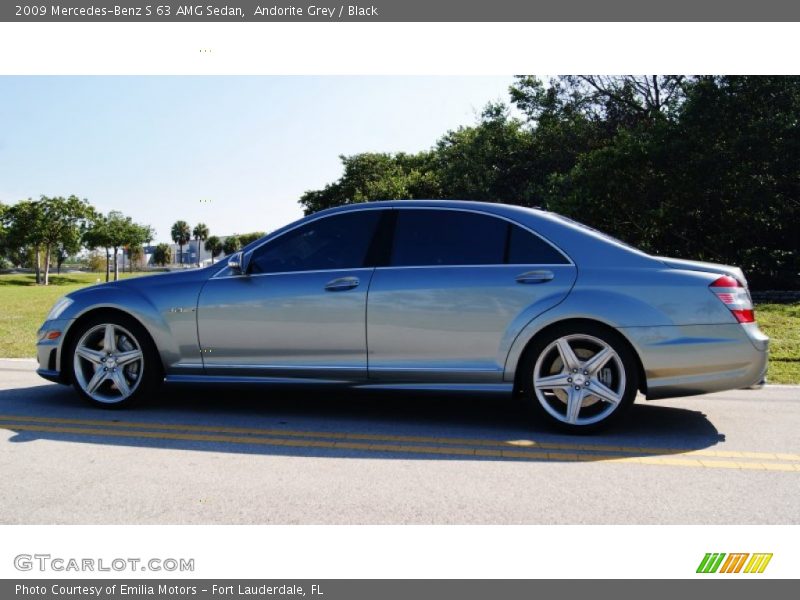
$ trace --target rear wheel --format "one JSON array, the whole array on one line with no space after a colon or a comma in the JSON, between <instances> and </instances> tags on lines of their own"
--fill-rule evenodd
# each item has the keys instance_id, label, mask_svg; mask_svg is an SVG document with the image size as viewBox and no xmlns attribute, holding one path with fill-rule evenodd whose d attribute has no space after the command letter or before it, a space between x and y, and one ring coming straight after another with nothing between
<instances>
[{"instance_id":1,"label":"rear wheel","mask_svg":"<svg viewBox=\"0 0 800 600\"><path fill-rule=\"evenodd\" d=\"M600 326L589 324L558 326L536 341L526 356L524 387L528 402L536 414L549 424L569 433L588 433L604 428L619 420L629 409L634 400L638 387L638 373L635 356L619 334Z\"/></svg>"},{"instance_id":2,"label":"rear wheel","mask_svg":"<svg viewBox=\"0 0 800 600\"><path fill-rule=\"evenodd\" d=\"M122 315L99 315L81 325L70 348L73 385L80 395L91 404L104 408L121 408L139 402L155 389L160 379L160 370L157 360L155 348L147 333L141 325L133 319Z\"/></svg>"}]
</instances>

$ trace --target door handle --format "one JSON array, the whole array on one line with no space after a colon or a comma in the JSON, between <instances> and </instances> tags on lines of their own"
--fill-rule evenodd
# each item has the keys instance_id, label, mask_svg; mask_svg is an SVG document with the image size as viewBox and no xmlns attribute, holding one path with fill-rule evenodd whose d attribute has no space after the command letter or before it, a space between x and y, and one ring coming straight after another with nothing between
<instances>
[{"instance_id":1,"label":"door handle","mask_svg":"<svg viewBox=\"0 0 800 600\"><path fill-rule=\"evenodd\" d=\"M536 271L531 271L520 274L516 278L516 283L527 284L535 284L548 282L554 278L553 272L545 270L538 270Z\"/></svg>"},{"instance_id":2,"label":"door handle","mask_svg":"<svg viewBox=\"0 0 800 600\"><path fill-rule=\"evenodd\" d=\"M343 291L355 288L360 284L360 280L355 277L344 277L331 280L325 286L325 291Z\"/></svg>"}]
</instances>

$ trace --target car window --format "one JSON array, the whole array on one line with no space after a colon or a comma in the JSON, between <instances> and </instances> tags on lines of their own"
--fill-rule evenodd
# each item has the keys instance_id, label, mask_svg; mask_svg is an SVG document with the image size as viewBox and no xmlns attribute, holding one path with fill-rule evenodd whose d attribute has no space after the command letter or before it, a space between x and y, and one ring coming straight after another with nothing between
<instances>
[{"instance_id":1,"label":"car window","mask_svg":"<svg viewBox=\"0 0 800 600\"><path fill-rule=\"evenodd\" d=\"M568 264L566 258L558 251L544 240L519 226L509 224L510 228L507 263L512 264Z\"/></svg>"},{"instance_id":2,"label":"car window","mask_svg":"<svg viewBox=\"0 0 800 600\"><path fill-rule=\"evenodd\" d=\"M364 210L328 216L297 228L264 245L255 251L250 263L251 273L271 273L318 270L335 270L363 267L382 211L378 210Z\"/></svg>"},{"instance_id":3,"label":"car window","mask_svg":"<svg viewBox=\"0 0 800 600\"><path fill-rule=\"evenodd\" d=\"M393 244L391 266L471 265L492 264L503 264L508 226L506 221L489 216L470 212L446 210L428 210L400 209L398 213Z\"/></svg>"}]
</instances>

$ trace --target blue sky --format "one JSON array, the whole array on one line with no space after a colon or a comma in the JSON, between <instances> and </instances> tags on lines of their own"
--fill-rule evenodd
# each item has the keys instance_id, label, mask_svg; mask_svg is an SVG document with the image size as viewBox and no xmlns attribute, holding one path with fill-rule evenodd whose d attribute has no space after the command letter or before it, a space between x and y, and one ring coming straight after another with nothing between
<instances>
[{"instance_id":1,"label":"blue sky","mask_svg":"<svg viewBox=\"0 0 800 600\"><path fill-rule=\"evenodd\" d=\"M156 228L159 241L167 241L171 224L178 219L206 223L215 235L274 229L303 215L297 200L305 190L319 188L342 174L338 155L367 151L412 152L429 148L446 130L473 123L479 110L489 101L507 100L512 77L112 77L0 77L0 202L9 204L26 197L73 194L86 198L103 212L116 209Z\"/></svg>"}]
</instances>

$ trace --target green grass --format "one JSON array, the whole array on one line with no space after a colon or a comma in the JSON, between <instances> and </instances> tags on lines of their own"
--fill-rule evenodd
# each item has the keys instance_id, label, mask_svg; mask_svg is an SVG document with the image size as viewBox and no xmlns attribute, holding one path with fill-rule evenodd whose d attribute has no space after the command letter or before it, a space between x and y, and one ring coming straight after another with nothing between
<instances>
[{"instance_id":1,"label":"green grass","mask_svg":"<svg viewBox=\"0 0 800 600\"><path fill-rule=\"evenodd\" d=\"M35 357L36 333L50 309L58 298L74 290L105 281L105 273L70 273L62 275L50 275L50 286L36 285L34 274L0 274L0 357ZM121 279L143 274L120 273Z\"/></svg>"},{"instance_id":2,"label":"green grass","mask_svg":"<svg viewBox=\"0 0 800 600\"><path fill-rule=\"evenodd\" d=\"M768 383L796 384L800 383L800 302L790 304L761 304L756 306L756 317L760 327L770 338L770 359L768 375Z\"/></svg>"},{"instance_id":3,"label":"green grass","mask_svg":"<svg viewBox=\"0 0 800 600\"><path fill-rule=\"evenodd\" d=\"M105 280L103 273L71 273L51 276L51 286L36 286L33 275L0 275L0 357L34 357L36 331L56 299L73 290ZM800 303L788 304L762 304L755 307L759 325L771 339L770 348L770 364L768 376L769 383L800 383ZM130 277L133 275L125 273L120 277ZM143 275L134 272L133 276Z\"/></svg>"}]
</instances>

